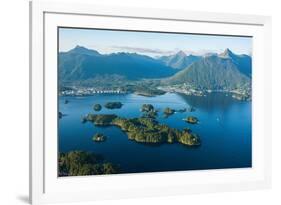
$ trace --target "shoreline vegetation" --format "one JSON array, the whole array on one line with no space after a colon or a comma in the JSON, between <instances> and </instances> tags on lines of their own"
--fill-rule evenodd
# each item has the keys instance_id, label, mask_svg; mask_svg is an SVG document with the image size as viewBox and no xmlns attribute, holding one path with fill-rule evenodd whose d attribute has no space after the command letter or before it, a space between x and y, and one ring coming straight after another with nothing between
<instances>
[{"instance_id":1,"label":"shoreline vegetation","mask_svg":"<svg viewBox=\"0 0 281 205\"><path fill-rule=\"evenodd\" d=\"M129 119L120 117L114 114L89 114L84 117L84 121L92 122L95 126L116 126L118 127L127 134L129 140L132 140L140 143L157 144L170 143L170 144L174 143L178 143L189 146L199 146L201 142L199 136L191 132L189 128L181 130L176 129L160 123L154 119L145 117L133 118Z\"/></svg>"},{"instance_id":2,"label":"shoreline vegetation","mask_svg":"<svg viewBox=\"0 0 281 205\"><path fill-rule=\"evenodd\" d=\"M120 168L119 166L106 161L102 156L91 152L79 151L69 151L71 152L63 153L59 153L58 166L59 164L58 177L75 176L97 175L114 174L120 173Z\"/></svg>"}]
</instances>

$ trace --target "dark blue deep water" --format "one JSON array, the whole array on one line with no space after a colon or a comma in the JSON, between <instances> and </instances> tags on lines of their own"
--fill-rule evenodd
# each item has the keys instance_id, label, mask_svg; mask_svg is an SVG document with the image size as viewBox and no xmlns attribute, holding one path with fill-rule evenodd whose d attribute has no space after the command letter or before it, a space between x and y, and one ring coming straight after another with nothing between
<instances>
[{"instance_id":1,"label":"dark blue deep water","mask_svg":"<svg viewBox=\"0 0 281 205\"><path fill-rule=\"evenodd\" d=\"M132 94L116 95L118 94L98 94L93 96L77 97L59 97L59 110L66 115L59 120L59 152L66 152L74 150L78 150L89 151L103 155L107 161L120 165L123 174L124 173L189 170L232 168L252 167L251 114L251 102L244 102L236 100L222 93L213 93L203 97L189 96L172 93L168 93L164 95L155 97L145 97ZM81 123L81 117L89 113L113 113L128 118L138 117L141 116L140 108L143 103L150 103L157 109L163 110L166 107L177 109L185 108L191 106L196 108L195 112L176 113L168 118L164 118L161 111L159 114L158 121L175 128L182 129L188 127L201 138L201 146L194 148L187 147L180 144L164 144L155 146L142 144L128 140L126 134L116 127L96 127L91 123ZM110 101L120 101L125 105L120 109L109 110L104 108L99 112L93 111L93 105L99 103L103 105ZM96 132L103 133L108 137L106 141L101 143L96 143L92 141L92 137ZM200 120L199 124L193 125L186 123L182 119L190 115L195 116ZM64 104L65 99L69 100L69 104Z\"/></svg>"}]
</instances>

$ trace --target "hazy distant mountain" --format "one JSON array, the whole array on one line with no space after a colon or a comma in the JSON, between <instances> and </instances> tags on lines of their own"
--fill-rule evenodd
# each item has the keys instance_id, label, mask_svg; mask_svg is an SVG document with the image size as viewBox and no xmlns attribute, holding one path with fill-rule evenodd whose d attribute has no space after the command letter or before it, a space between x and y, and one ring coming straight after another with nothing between
<instances>
[{"instance_id":1,"label":"hazy distant mountain","mask_svg":"<svg viewBox=\"0 0 281 205\"><path fill-rule=\"evenodd\" d=\"M98 76L99 78L104 75L109 76L107 75L121 76L126 79L133 80L138 80L144 78L161 78L171 76L175 74L175 70L165 65L160 61L150 57L133 53L115 53L107 55L103 55L94 50L91 50L80 46L78 46L73 49L67 52L63 52L59 53L59 78L61 82L68 81L77 81L88 80L94 78Z\"/></svg>"},{"instance_id":2,"label":"hazy distant mountain","mask_svg":"<svg viewBox=\"0 0 281 205\"><path fill-rule=\"evenodd\" d=\"M202 58L201 56L189 55L187 56L183 51L179 51L179 52L173 55L165 56L160 57L159 60L160 60L166 65L171 67L175 69L182 69L187 67L192 64L192 63L197 61L201 59Z\"/></svg>"},{"instance_id":3,"label":"hazy distant mountain","mask_svg":"<svg viewBox=\"0 0 281 205\"><path fill-rule=\"evenodd\" d=\"M101 54L95 50L86 48L82 46L77 45L76 47L72 49L67 52L61 52L61 54L81 54L93 56L100 56Z\"/></svg>"},{"instance_id":4,"label":"hazy distant mountain","mask_svg":"<svg viewBox=\"0 0 281 205\"><path fill-rule=\"evenodd\" d=\"M245 85L249 85L251 81L251 57L244 55L237 55L233 53L227 48L223 53L219 55L215 55L207 56L198 61L195 62L186 68L180 71L173 76L163 81L165 83L170 85L175 84L181 84L186 83L200 89L209 89L213 90L222 89L233 89L241 87Z\"/></svg>"}]
</instances>

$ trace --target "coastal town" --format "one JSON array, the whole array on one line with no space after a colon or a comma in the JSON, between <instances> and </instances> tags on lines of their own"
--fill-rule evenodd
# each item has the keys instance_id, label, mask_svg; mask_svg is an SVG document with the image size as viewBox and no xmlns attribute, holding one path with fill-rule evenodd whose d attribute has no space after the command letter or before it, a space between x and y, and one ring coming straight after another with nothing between
<instances>
[{"instance_id":1,"label":"coastal town","mask_svg":"<svg viewBox=\"0 0 281 205\"><path fill-rule=\"evenodd\" d=\"M88 96L98 94L126 94L133 93L137 95L148 96L153 96L165 94L166 92L171 93L181 93L186 95L199 96L206 97L207 93L221 92L226 93L224 94L229 95L234 98L241 101L247 101L251 100L251 89L242 88L238 89L230 90L200 90L193 87L185 83L181 85L158 86L154 89L149 88L146 92L145 89L140 90L138 89L127 90L129 89L119 87L115 88L108 88L86 87L74 86L65 88L59 91L59 96Z\"/></svg>"},{"instance_id":2,"label":"coastal town","mask_svg":"<svg viewBox=\"0 0 281 205\"><path fill-rule=\"evenodd\" d=\"M106 89L102 88L88 87L83 87L73 86L71 87L66 88L68 89L64 89L60 91L59 90L59 95L62 96L84 96L96 94L124 94L129 93L118 88L116 89Z\"/></svg>"},{"instance_id":3,"label":"coastal town","mask_svg":"<svg viewBox=\"0 0 281 205\"><path fill-rule=\"evenodd\" d=\"M247 88L239 88L231 90L224 89L220 90L209 90L211 89L203 90L204 89L200 90L195 88L185 83L181 85L177 85L161 86L157 87L157 89L167 92L174 93L181 93L187 95L198 96L207 97L205 96L209 93L214 93L219 92L224 93L228 96L229 94L231 97L241 101L247 101L251 100L251 89L246 87Z\"/></svg>"}]
</instances>

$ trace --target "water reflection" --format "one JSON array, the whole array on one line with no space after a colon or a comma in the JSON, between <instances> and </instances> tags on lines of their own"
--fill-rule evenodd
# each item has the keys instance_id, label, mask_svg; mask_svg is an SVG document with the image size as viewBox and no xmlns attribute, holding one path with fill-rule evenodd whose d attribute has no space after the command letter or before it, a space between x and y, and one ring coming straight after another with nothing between
<instances>
[{"instance_id":1,"label":"water reflection","mask_svg":"<svg viewBox=\"0 0 281 205\"><path fill-rule=\"evenodd\" d=\"M190 105L190 106L201 109L208 112L215 111L213 110L223 111L223 112L228 110L232 105L242 103L244 102L240 101L239 101L231 97L231 94L219 93L210 93L212 94L207 94L207 96L193 96L182 94L178 94L179 97Z\"/></svg>"}]
</instances>

